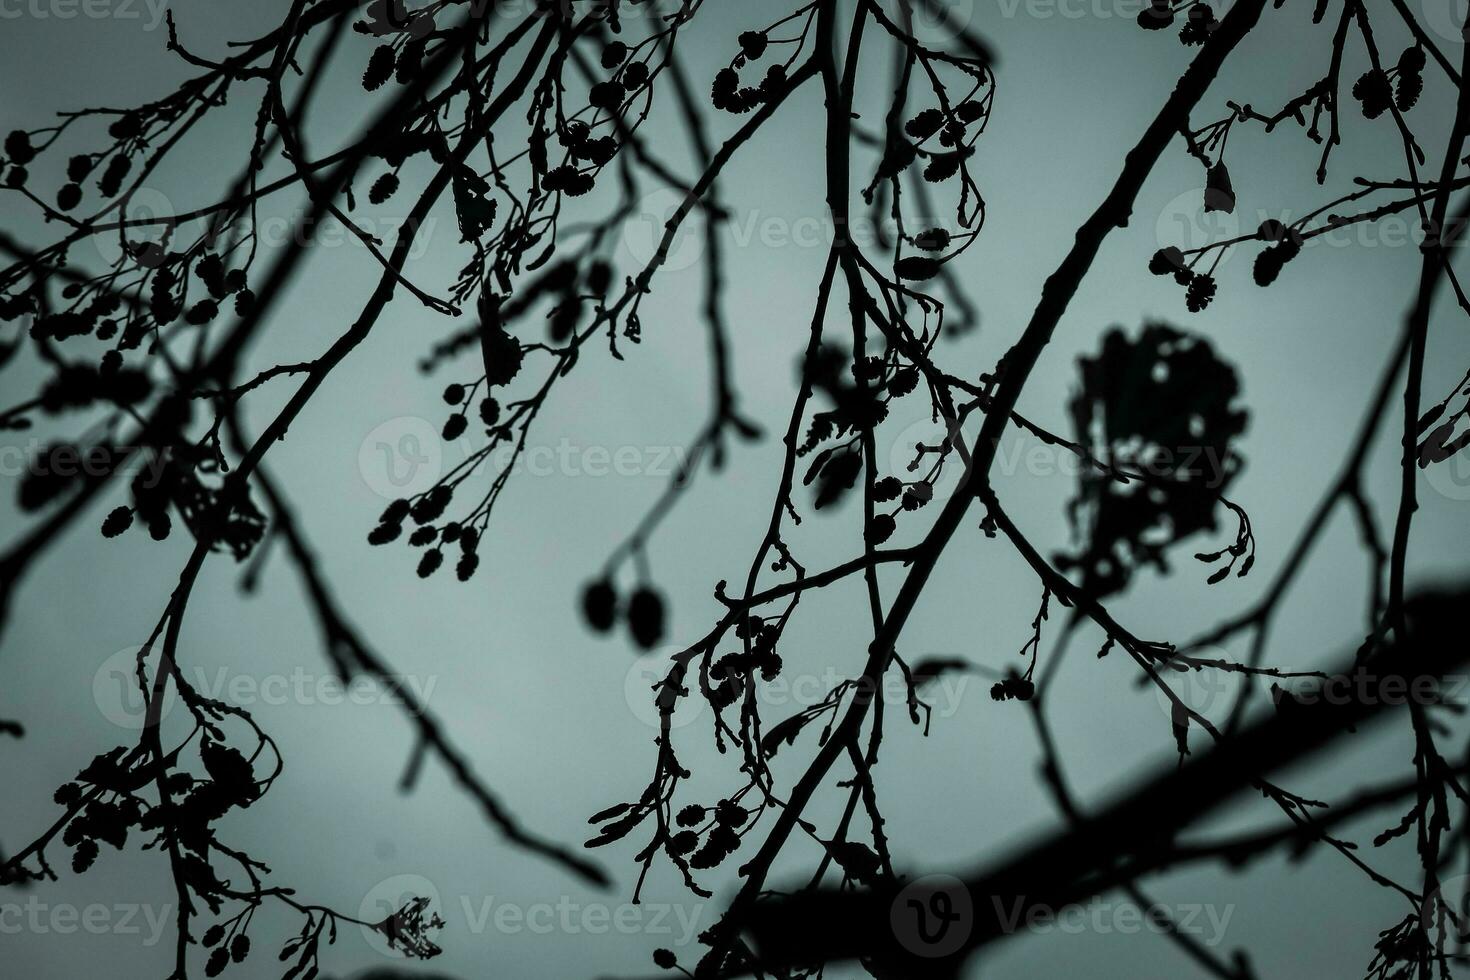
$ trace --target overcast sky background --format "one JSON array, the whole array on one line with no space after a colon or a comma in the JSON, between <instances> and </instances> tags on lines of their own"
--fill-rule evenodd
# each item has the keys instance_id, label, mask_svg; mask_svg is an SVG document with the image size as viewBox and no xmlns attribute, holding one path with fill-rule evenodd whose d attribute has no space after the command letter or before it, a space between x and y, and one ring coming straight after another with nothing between
<instances>
[{"instance_id":1,"label":"overcast sky background","mask_svg":"<svg viewBox=\"0 0 1470 980\"><path fill-rule=\"evenodd\" d=\"M577 592L662 490L671 458L704 421L709 391L699 266L665 272L644 307L644 342L615 363L594 345L536 423L540 465L517 476L502 501L474 581L418 580L406 548L370 549L364 537L394 489L378 448L424 432L430 468L457 464L471 443L439 445L443 384L475 374L420 376L413 362L452 325L400 296L367 343L331 377L266 465L288 488L351 617L419 691L484 778L528 825L559 841L585 840L590 812L637 795L654 769L653 712L643 692L654 668L622 639L589 635L576 612ZM222 824L225 839L262 859L304 900L379 919L402 891L434 894L447 921L434 971L464 978L647 975L655 946L698 957L694 934L714 922L750 844L706 881L720 897L706 905L657 867L631 934L597 926L630 897L641 838L595 854L619 879L603 893L505 845L433 762L411 796L395 790L412 732L395 705L333 703L317 631L290 565L277 552L258 595L242 598L229 560L209 561L190 604L181 649L186 671L242 696L283 750L287 769L268 797ZM1137 635L1178 642L1248 605L1264 588L1343 455L1411 297L1420 259L1402 224L1311 246L1268 291L1251 283L1249 250L1220 266L1218 300L1202 315L1184 310L1183 290L1144 269L1160 244L1193 244L1203 173L1176 141L1141 193L1132 224L1111 236L1025 390L1021 412L1061 431L1078 356L1094 351L1103 330L1159 318L1203 333L1239 370L1252 421L1241 446L1249 464L1231 496L1251 513L1259 549L1254 574L1209 588L1189 552L1226 544L1235 528L1180 548L1174 576L1145 575L1112 609ZM983 237L956 265L983 310L982 331L940 347L951 372L974 378L1013 343L1051 272L1192 55L1171 36L1139 31L1129 0L973 0L955 5L1001 54L994 116L973 163L990 210ZM152 628L187 554L183 534L157 545L138 532L104 543L94 527L122 497L114 491L25 579L0 647L0 715L26 724L25 742L0 741L0 843L14 851L56 818L51 792L100 751L135 738L109 672ZM731 165L725 185L733 362L742 408L773 432L785 423L826 245L819 87L808 86ZM928 740L891 713L876 785L897 862L918 871L965 867L1060 825L1036 774L1036 742L1024 708L991 700L983 677L940 689ZM1271 858L1238 877L1207 867L1147 883L1172 908L1209 903L1221 952L1247 946L1262 977L1355 975L1367 964L1375 937L1405 910L1334 853L1293 865ZM41 124L58 110L156 99L184 76L145 0L113 0L94 18L60 0L0 0L0 131ZM43 927L0 931L0 973L33 978L165 976L172 961L171 933L113 909L104 934L59 934L52 911L98 903L164 915L174 897L164 861L135 849L105 853L83 878L54 850L61 881L28 891L0 890L0 908L41 902ZM651 546L653 580L671 597L670 642L691 643L718 617L714 582L742 579L769 514L781 445L739 445L722 477L703 474ZM1173 759L1168 713L1121 656L1096 661L1097 632L1081 629L1057 684L1051 711L1076 792L1088 802ZM1035 578L1003 541L986 539L970 522L947 551L902 637L905 656L962 655L994 668L1015 662L1041 594ZM1312 181L1319 149L1296 128L1239 127L1229 145L1241 227L1310 210L1349 188L1352 176L1399 177L1403 161L1390 118L1367 122L1348 104L1327 188ZM1365 632L1366 565L1346 511L1340 511L1278 620L1267 662L1301 669L1337 661ZM1226 98L1276 108L1325 72L1330 33L1300 0L1265 14L1193 117L1196 125L1224 116ZM1165 938L1092 928L1018 936L971 962L988 977L1199 975ZM347 326L377 274L372 261L338 234L319 248L246 370L317 355ZM868 637L859 581L805 598L782 646L788 677L831 680L857 673ZM180 210L210 202L247 142L254 97L244 88L150 187L160 206ZM1072 473L1013 435L996 486L1012 515L1046 554L1067 545ZM1422 477L1411 572L1416 584L1464 574L1470 473ZM1404 720L1278 779L1308 797L1340 799L1366 780L1410 773L1412 744ZM735 33L777 19L789 3L708 4L680 41L701 86L735 53ZM183 41L212 55L279 22L286 0L243 5L214 0L175 5ZM310 143L319 153L342 144L375 104L355 83L371 44L352 35L312 118ZM707 707L679 731L681 755L706 803L740 784L732 762L711 749ZM1461 377L1470 351L1461 317L1447 301L1436 316L1426 372L1426 403ZM450 211L441 208L408 274L439 293L466 259ZM808 567L824 567L857 547L857 507L809 519L794 538ZM257 952L229 977L276 977L275 952L300 922L267 906L251 928ZM1451 108L1432 64L1429 96L1409 116L1437 168ZM1397 500L1393 414L1367 480L1381 520L1390 525ZM323 960L341 975L396 962L350 928ZM884 449L900 465L903 441L932 433L916 397L885 424ZM37 245L53 238L14 195L0 197L4 228ZM656 111L645 131L666 159L694 170L671 116ZM873 32L867 122L887 89L890 52ZM1453 61L1460 47L1444 1L1416 4ZM1216 825L1279 826L1279 810L1250 799ZM31 364L0 372L6 404L21 400L39 375ZM1412 841L1373 853L1375 866L1412 879ZM1373 8L1381 48L1395 58L1406 37L1387 9ZM818 855L798 841L774 882L792 882ZM290 385L265 390L248 414L258 432ZM10 466L0 508L7 541L19 532ZM599 475L600 451L636 459L635 475ZM789 781L812 752L806 738L776 768ZM798 688L772 697L771 720L805 703ZM631 229L619 253L633 269L647 223ZM495 915L505 904L552 926L550 932ZM841 801L834 790L810 814L829 825ZM1352 828L1364 846L1395 814ZM895 544L917 541L927 520L902 523ZM301 201L286 195L263 214L296 216ZM1342 77L1356 78L1366 57L1353 45ZM3 447L25 451L32 434L8 433ZM1117 896L1102 896L1103 922L1116 922ZM845 308L833 304L833 332L845 335ZM1200 705L1219 719L1225 697Z\"/></svg>"}]
</instances>

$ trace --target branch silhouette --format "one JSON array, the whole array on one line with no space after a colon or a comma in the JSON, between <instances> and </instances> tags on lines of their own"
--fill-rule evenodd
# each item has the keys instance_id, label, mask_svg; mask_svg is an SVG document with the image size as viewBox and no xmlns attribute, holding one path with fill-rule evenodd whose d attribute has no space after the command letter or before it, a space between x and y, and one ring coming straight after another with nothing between
<instances>
[{"instance_id":1,"label":"branch silhouette","mask_svg":"<svg viewBox=\"0 0 1470 980\"><path fill-rule=\"evenodd\" d=\"M1058 833L1045 836L1007 856L958 878L918 879L910 886L858 892L834 889L794 893L760 904L748 923L753 944L763 962L773 969L861 957L875 962L881 976L952 976L973 951L1017 932L1016 924L1032 909L1059 909L1187 862L1216 861L1237 865L1285 844L1302 848L1331 838L1322 819L1311 815L1294 821L1295 826L1245 838L1194 844L1179 839L1193 824L1249 791L1262 789L1262 778L1371 732L1409 702L1406 693L1418 685L1428 703L1441 696L1441 679L1465 667L1467 651L1437 641L1461 631L1464 605L1470 593L1444 590L1411 598L1406 611L1413 625L1405 640L1384 645L1368 661L1351 654L1326 672L1327 679L1293 691L1280 692L1276 708L1268 715L1176 767L1142 778ZM973 913L963 946L941 957L906 944L890 922L905 913L909 898L926 908L933 894L967 894ZM1374 806L1395 803L1415 788L1407 782L1322 811L1335 822Z\"/></svg>"}]
</instances>

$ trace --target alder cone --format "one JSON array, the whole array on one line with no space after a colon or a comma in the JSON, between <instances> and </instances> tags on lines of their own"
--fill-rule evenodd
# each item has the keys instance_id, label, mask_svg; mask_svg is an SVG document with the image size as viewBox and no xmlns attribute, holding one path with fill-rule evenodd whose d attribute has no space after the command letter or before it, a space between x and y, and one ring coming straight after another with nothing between
<instances>
[{"instance_id":1,"label":"alder cone","mask_svg":"<svg viewBox=\"0 0 1470 980\"><path fill-rule=\"evenodd\" d=\"M582 612L590 627L599 632L610 631L615 621L617 597L613 586L604 579L589 584L584 588L582 599Z\"/></svg>"},{"instance_id":2,"label":"alder cone","mask_svg":"<svg viewBox=\"0 0 1470 980\"><path fill-rule=\"evenodd\" d=\"M656 591L645 586L636 590L629 601L627 616L630 632L635 642L645 650L652 648L664 635L665 612L663 600Z\"/></svg>"}]
</instances>

